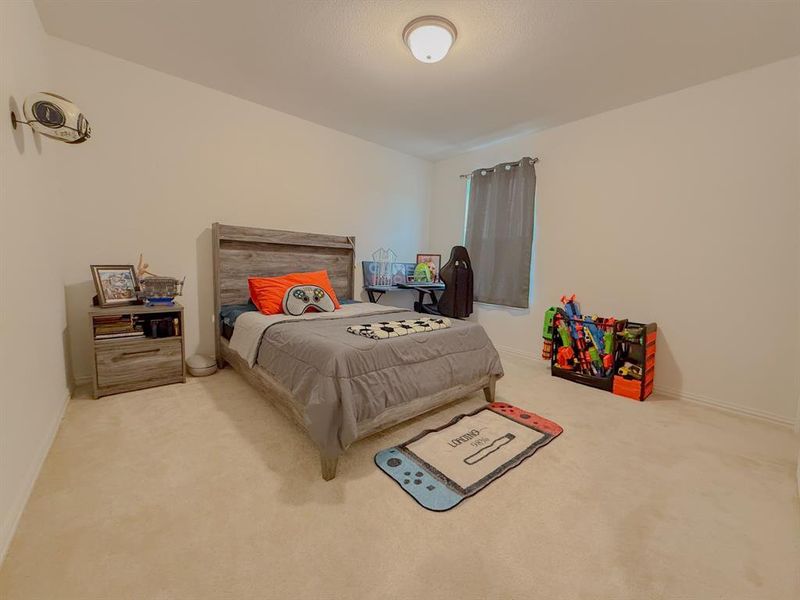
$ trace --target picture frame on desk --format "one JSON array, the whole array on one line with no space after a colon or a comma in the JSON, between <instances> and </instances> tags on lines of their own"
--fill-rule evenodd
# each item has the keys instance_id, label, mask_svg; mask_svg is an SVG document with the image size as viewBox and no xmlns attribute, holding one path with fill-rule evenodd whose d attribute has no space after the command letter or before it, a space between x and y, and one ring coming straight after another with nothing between
<instances>
[{"instance_id":1,"label":"picture frame on desk","mask_svg":"<svg viewBox=\"0 0 800 600\"><path fill-rule=\"evenodd\" d=\"M438 282L440 273L441 263L441 254L421 253L416 254L416 265L423 264L427 265L430 270L432 277L431 282Z\"/></svg>"},{"instance_id":2,"label":"picture frame on desk","mask_svg":"<svg viewBox=\"0 0 800 600\"><path fill-rule=\"evenodd\" d=\"M97 294L97 305L101 307L107 307L136 304L140 303L138 298L139 284L134 265L89 265Z\"/></svg>"}]
</instances>

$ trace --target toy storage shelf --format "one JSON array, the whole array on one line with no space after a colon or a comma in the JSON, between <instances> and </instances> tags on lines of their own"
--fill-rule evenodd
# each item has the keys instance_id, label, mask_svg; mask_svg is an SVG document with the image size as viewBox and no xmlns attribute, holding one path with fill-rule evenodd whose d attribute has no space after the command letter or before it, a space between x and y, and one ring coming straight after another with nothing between
<instances>
[{"instance_id":1,"label":"toy storage shelf","mask_svg":"<svg viewBox=\"0 0 800 600\"><path fill-rule=\"evenodd\" d=\"M616 371L616 365L610 375L591 375L572 369L565 369L560 367L556 361L556 357L559 349L562 344L557 332L554 324L551 332L553 343L551 357L551 375L564 379L606 391L612 391L614 378L613 375ZM616 327L623 327L627 322L623 320L616 322ZM578 322L583 323L582 319L570 319L570 322ZM605 331L607 326L600 326L601 331Z\"/></svg>"},{"instance_id":2,"label":"toy storage shelf","mask_svg":"<svg viewBox=\"0 0 800 600\"><path fill-rule=\"evenodd\" d=\"M614 394L624 396L636 400L643 401L652 394L654 383L656 349L657 323L645 323L628 322L628 326L639 327L643 329L642 338L638 341L625 342L629 347L627 354L627 360L643 366L642 380L628 379L614 374L612 390Z\"/></svg>"},{"instance_id":3,"label":"toy storage shelf","mask_svg":"<svg viewBox=\"0 0 800 600\"><path fill-rule=\"evenodd\" d=\"M589 375L577 371L560 368L555 359L559 345L558 335L554 329L552 333L553 341L551 364L551 375L639 401L643 401L652 394L654 382L657 329L657 323L641 323L624 320L617 321L619 328L642 328L641 338L634 340L624 340L617 339L614 357L614 366L611 374L604 376ZM627 361L642 366L642 380L619 376L618 371Z\"/></svg>"},{"instance_id":4,"label":"toy storage shelf","mask_svg":"<svg viewBox=\"0 0 800 600\"><path fill-rule=\"evenodd\" d=\"M551 365L551 375L599 389L607 391L612 391L613 385L613 376L597 376L589 375L570 370L560 368L558 365Z\"/></svg>"}]
</instances>

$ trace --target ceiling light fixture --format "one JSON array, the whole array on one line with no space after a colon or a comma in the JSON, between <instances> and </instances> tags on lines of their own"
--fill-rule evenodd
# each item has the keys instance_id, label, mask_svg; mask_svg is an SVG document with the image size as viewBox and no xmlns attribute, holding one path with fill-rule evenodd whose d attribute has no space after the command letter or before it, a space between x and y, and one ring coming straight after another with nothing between
<instances>
[{"instance_id":1,"label":"ceiling light fixture","mask_svg":"<svg viewBox=\"0 0 800 600\"><path fill-rule=\"evenodd\" d=\"M448 53L457 36L457 31L453 23L441 16L423 16L410 21L403 31L403 40L415 58L423 63L434 63L443 59Z\"/></svg>"}]
</instances>

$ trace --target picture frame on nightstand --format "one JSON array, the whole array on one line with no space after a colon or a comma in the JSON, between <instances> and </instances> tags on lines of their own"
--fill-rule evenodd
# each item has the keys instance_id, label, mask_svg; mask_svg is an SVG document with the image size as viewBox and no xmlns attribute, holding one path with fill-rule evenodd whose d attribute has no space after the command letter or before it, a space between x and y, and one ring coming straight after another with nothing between
<instances>
[{"instance_id":1,"label":"picture frame on nightstand","mask_svg":"<svg viewBox=\"0 0 800 600\"><path fill-rule=\"evenodd\" d=\"M134 265L90 265L97 296L97 305L103 307L130 305L139 303L138 293L140 288Z\"/></svg>"}]
</instances>

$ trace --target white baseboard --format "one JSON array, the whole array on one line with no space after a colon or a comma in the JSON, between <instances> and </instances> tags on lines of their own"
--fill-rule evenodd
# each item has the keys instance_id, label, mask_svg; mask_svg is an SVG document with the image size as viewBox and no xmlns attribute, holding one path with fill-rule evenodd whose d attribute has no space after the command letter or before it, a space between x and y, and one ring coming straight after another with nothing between
<instances>
[{"instance_id":1,"label":"white baseboard","mask_svg":"<svg viewBox=\"0 0 800 600\"><path fill-rule=\"evenodd\" d=\"M797 411L794 428L795 433L800 433L800 395L798 398ZM798 471L798 485L800 490L800 468Z\"/></svg>"},{"instance_id":2,"label":"white baseboard","mask_svg":"<svg viewBox=\"0 0 800 600\"><path fill-rule=\"evenodd\" d=\"M728 412L742 415L767 421L785 426L794 427L795 423L794 419L758 409L734 405L705 396L684 391L656 385L654 389L654 393L664 396L687 401L719 409Z\"/></svg>"},{"instance_id":3,"label":"white baseboard","mask_svg":"<svg viewBox=\"0 0 800 600\"><path fill-rule=\"evenodd\" d=\"M64 415L70 399L70 393L66 392L63 403L49 427L48 431L34 457L29 472L14 501L7 515L5 515L0 530L0 565L2 565L25 508L44 462L52 445Z\"/></svg>"},{"instance_id":4,"label":"white baseboard","mask_svg":"<svg viewBox=\"0 0 800 600\"><path fill-rule=\"evenodd\" d=\"M654 389L654 393L664 396L687 401L715 408L729 412L756 418L785 426L793 427L795 431L800 431L800 403L798 407L798 416L794 419L762 410L734 405L705 396L684 391L656 385ZM518 358L522 358L537 363L546 363L537 356L510 347L495 345L496 349L501 352Z\"/></svg>"},{"instance_id":5,"label":"white baseboard","mask_svg":"<svg viewBox=\"0 0 800 600\"><path fill-rule=\"evenodd\" d=\"M495 344L495 348L499 351L503 353L509 354L516 357L525 359L529 360L533 362L543 362L539 356L528 353L514 348L498 345Z\"/></svg>"}]
</instances>

